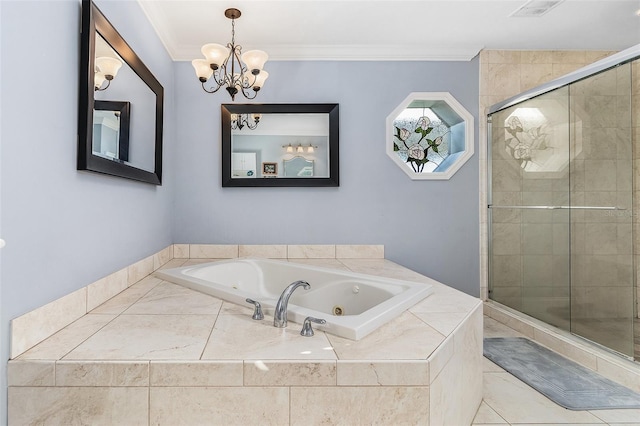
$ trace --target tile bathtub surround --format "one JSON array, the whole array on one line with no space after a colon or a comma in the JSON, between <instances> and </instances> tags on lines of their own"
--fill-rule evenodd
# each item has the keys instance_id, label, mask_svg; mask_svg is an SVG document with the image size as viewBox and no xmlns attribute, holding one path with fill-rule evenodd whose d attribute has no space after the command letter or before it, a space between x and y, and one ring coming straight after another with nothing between
<instances>
[{"instance_id":1,"label":"tile bathtub surround","mask_svg":"<svg viewBox=\"0 0 640 426\"><path fill-rule=\"evenodd\" d=\"M343 258L384 259L384 245L378 245L227 245L205 244L174 244L174 257L197 259L225 259L241 257L256 257L280 259L324 259Z\"/></svg>"},{"instance_id":2,"label":"tile bathtub surround","mask_svg":"<svg viewBox=\"0 0 640 426\"><path fill-rule=\"evenodd\" d=\"M155 424L209 424L213 415L222 423L247 423L259 418L266 424L311 424L325 420L331 423L360 423L367 419L373 422L440 424L470 424L480 403L482 374L481 348L482 302L434 281L434 294L357 343L318 331L312 339L299 336L300 324L291 322L287 329L275 329L269 320L251 321L251 308L220 301L215 298L148 277L104 304L112 314L90 313L82 318L92 318L93 333L84 333L83 341L71 340L66 350L60 350L61 338L52 337L9 363L10 381L9 423L34 423L48 416L58 422L103 423L111 410L120 410L121 398L131 398L122 408L131 414L126 423L137 424L140 418ZM399 277L411 276L415 281L432 282L385 259L349 259L342 267L379 271L382 276ZM37 398L26 413L17 401L24 397ZM434 320L428 314L430 307L440 307ZM46 350L50 340L56 340L48 359ZM102 318L107 322L97 329L97 320ZM79 389L87 389L86 395L78 396Z\"/></svg>"},{"instance_id":3,"label":"tile bathtub surround","mask_svg":"<svg viewBox=\"0 0 640 426\"><path fill-rule=\"evenodd\" d=\"M82 288L12 320L11 325L11 342L10 357L13 359L70 324L82 317L87 313L141 280L172 259L174 250L173 246L169 246L161 251Z\"/></svg>"},{"instance_id":4,"label":"tile bathtub surround","mask_svg":"<svg viewBox=\"0 0 640 426\"><path fill-rule=\"evenodd\" d=\"M87 313L87 288L85 287L28 313L16 318L11 321L11 342L10 357L14 358L78 319Z\"/></svg>"},{"instance_id":5,"label":"tile bathtub surround","mask_svg":"<svg viewBox=\"0 0 640 426\"><path fill-rule=\"evenodd\" d=\"M287 257L290 259L331 259L336 258L336 245L287 245Z\"/></svg>"}]
</instances>

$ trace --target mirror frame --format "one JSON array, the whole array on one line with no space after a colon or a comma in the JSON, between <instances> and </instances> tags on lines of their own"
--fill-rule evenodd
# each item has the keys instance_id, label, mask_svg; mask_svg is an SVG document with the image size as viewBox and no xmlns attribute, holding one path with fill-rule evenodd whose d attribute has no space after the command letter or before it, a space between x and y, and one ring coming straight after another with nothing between
<instances>
[{"instance_id":1,"label":"mirror frame","mask_svg":"<svg viewBox=\"0 0 640 426\"><path fill-rule=\"evenodd\" d=\"M163 87L141 60L112 25L91 0L82 0L82 14L79 71L79 98L77 170L86 170L134 180L161 186L162 176L163 105L164 93ZM138 168L131 165L93 155L92 151L93 133L93 112L95 104L94 94L95 46L95 39L97 32L110 45L152 91L156 96L155 121L155 140L154 171L149 171Z\"/></svg>"},{"instance_id":2,"label":"mirror frame","mask_svg":"<svg viewBox=\"0 0 640 426\"><path fill-rule=\"evenodd\" d=\"M130 115L130 102L126 101L123 102L119 101L106 101L96 100L94 103L94 109L98 111L103 111L120 112L119 128L119 139L118 143L119 147L119 152L118 159L122 162L128 161L129 151L129 137ZM93 150L93 140L92 142L92 152Z\"/></svg>"},{"instance_id":3,"label":"mirror frame","mask_svg":"<svg viewBox=\"0 0 640 426\"><path fill-rule=\"evenodd\" d=\"M222 161L222 187L339 187L339 104L221 104ZM231 172L232 136L231 121L231 114L248 114L246 113L273 114L294 114L325 113L329 115L329 177L323 178L309 177L311 178L273 177L258 179L232 179Z\"/></svg>"}]
</instances>

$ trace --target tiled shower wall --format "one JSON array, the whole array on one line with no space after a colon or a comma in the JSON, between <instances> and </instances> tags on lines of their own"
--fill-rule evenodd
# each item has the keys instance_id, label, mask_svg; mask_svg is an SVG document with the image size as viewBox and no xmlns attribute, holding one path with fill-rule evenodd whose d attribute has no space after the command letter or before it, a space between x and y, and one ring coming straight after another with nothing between
<instances>
[{"instance_id":1,"label":"tiled shower wall","mask_svg":"<svg viewBox=\"0 0 640 426\"><path fill-rule=\"evenodd\" d=\"M490 106L504 100L606 57L617 52L609 51L519 51L483 50L480 54L480 102L479 137L480 193L481 264L480 291L481 298L488 300L488 249L487 190L488 186L487 163L487 137L486 116Z\"/></svg>"}]
</instances>

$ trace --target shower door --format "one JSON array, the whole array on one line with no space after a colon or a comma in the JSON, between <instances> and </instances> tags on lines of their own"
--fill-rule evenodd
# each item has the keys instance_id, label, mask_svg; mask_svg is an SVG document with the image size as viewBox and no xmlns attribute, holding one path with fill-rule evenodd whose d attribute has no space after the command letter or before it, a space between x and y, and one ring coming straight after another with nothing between
<instances>
[{"instance_id":1,"label":"shower door","mask_svg":"<svg viewBox=\"0 0 640 426\"><path fill-rule=\"evenodd\" d=\"M570 166L568 88L564 87L495 113L490 117L491 141L490 237L490 298L510 307L558 327L568 330L570 318L570 208Z\"/></svg>"},{"instance_id":2,"label":"shower door","mask_svg":"<svg viewBox=\"0 0 640 426\"><path fill-rule=\"evenodd\" d=\"M630 357L634 356L633 328L636 311L634 252L637 219L634 214L633 127L639 125L632 118L632 63L627 63L532 98L489 115L490 164L489 219L489 298L495 301Z\"/></svg>"},{"instance_id":3,"label":"shower door","mask_svg":"<svg viewBox=\"0 0 640 426\"><path fill-rule=\"evenodd\" d=\"M571 216L571 332L633 358L634 278L633 237L634 233L633 194L633 154L631 108L631 62L571 84L569 88L571 132L570 136L571 154L570 180Z\"/></svg>"}]
</instances>

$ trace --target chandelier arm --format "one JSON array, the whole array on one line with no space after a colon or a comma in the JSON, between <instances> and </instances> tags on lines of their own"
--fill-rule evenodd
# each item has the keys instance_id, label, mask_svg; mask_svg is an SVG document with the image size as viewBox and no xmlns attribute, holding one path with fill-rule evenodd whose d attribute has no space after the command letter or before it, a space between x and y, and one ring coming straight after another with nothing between
<instances>
[{"instance_id":1,"label":"chandelier arm","mask_svg":"<svg viewBox=\"0 0 640 426\"><path fill-rule=\"evenodd\" d=\"M213 89L213 86L211 89L207 89L205 86L205 82L202 82L202 87L204 91L211 94L216 92L223 86L220 84L218 84L217 88ZM217 79L216 82L217 84Z\"/></svg>"},{"instance_id":2,"label":"chandelier arm","mask_svg":"<svg viewBox=\"0 0 640 426\"><path fill-rule=\"evenodd\" d=\"M232 60L232 73L227 75L230 75L232 80L234 84L244 90L252 87L256 80L258 76L254 76L253 81L251 85L248 85L248 80L246 83L244 79L248 79L248 75L252 75L247 68L242 62L240 58L242 47L239 45L233 47L234 48L230 57ZM240 69L239 70L239 77L235 79L235 73L234 67L236 61Z\"/></svg>"},{"instance_id":3,"label":"chandelier arm","mask_svg":"<svg viewBox=\"0 0 640 426\"><path fill-rule=\"evenodd\" d=\"M241 90L242 93L245 98L250 100L255 98L256 97L258 92L257 91L253 91L253 96L250 96L250 92L247 91L248 88L246 88L242 87Z\"/></svg>"},{"instance_id":4,"label":"chandelier arm","mask_svg":"<svg viewBox=\"0 0 640 426\"><path fill-rule=\"evenodd\" d=\"M110 85L111 80L107 79L107 83L105 87L104 88L98 87L100 88L95 88L94 91L103 91L107 89Z\"/></svg>"},{"instance_id":5,"label":"chandelier arm","mask_svg":"<svg viewBox=\"0 0 640 426\"><path fill-rule=\"evenodd\" d=\"M218 71L214 72L211 77L215 83L218 87L214 90L214 92L220 89L223 85L227 83L226 79L226 75L221 71L224 71L224 67L220 67ZM219 80L217 76L222 76L223 78Z\"/></svg>"}]
</instances>

